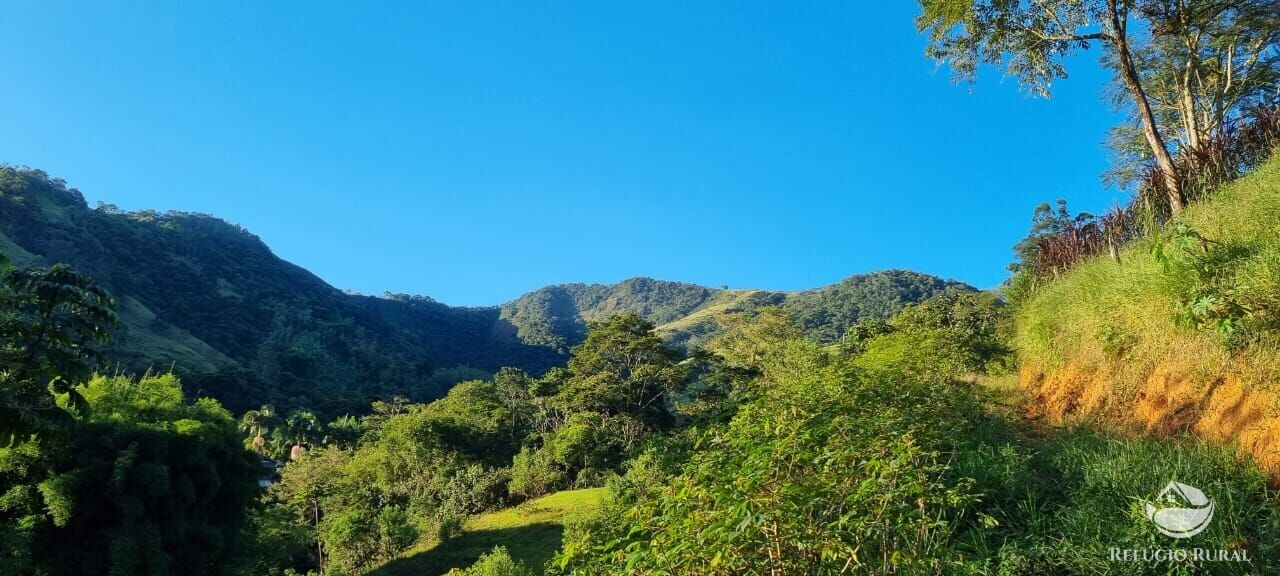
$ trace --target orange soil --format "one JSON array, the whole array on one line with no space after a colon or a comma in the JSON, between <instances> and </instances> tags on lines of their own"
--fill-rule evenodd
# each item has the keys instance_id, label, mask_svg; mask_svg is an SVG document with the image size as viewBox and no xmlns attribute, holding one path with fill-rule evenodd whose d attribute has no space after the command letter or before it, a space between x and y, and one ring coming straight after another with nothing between
<instances>
[{"instance_id":1,"label":"orange soil","mask_svg":"<svg viewBox=\"0 0 1280 576\"><path fill-rule=\"evenodd\" d=\"M1280 397L1250 389L1237 376L1227 375L1206 380L1194 372L1190 366L1163 365L1151 370L1140 390L1129 392L1115 389L1115 366L1088 370L1069 365L1050 374L1033 368L1024 368L1020 374L1021 383L1031 394L1031 416L1042 416L1058 424L1081 418L1099 419L1126 428L1161 434L1190 431L1216 442L1233 443L1250 455L1278 481L1280 474Z\"/></svg>"}]
</instances>

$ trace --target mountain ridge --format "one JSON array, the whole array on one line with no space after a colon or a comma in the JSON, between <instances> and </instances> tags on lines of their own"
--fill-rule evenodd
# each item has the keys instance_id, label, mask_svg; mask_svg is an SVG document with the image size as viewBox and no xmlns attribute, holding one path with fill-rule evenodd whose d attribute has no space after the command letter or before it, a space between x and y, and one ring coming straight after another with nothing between
<instances>
[{"instance_id":1,"label":"mountain ridge","mask_svg":"<svg viewBox=\"0 0 1280 576\"><path fill-rule=\"evenodd\" d=\"M720 315L776 305L788 310L815 340L834 342L850 324L864 318L884 319L911 303L945 290L974 290L965 284L914 272L894 270L850 276L838 284L797 292L716 288L638 276L611 284L574 282L541 287L497 306L456 307L422 296L388 293L374 297L340 290L309 271L277 256L261 238L244 228L211 215L176 211L124 211L104 202L91 209L81 193L40 170L0 167L0 250L19 266L68 263L94 278L116 296L122 321L116 340L106 350L115 368L128 371L177 369L192 392L213 395L237 412L265 402L309 406L328 414L358 410L372 399L399 393L417 399L437 398L456 381L481 376L508 365L538 373L563 362L570 347L584 339L588 323L617 313L634 312L655 323L668 342L677 347L698 346L715 333Z\"/></svg>"}]
</instances>

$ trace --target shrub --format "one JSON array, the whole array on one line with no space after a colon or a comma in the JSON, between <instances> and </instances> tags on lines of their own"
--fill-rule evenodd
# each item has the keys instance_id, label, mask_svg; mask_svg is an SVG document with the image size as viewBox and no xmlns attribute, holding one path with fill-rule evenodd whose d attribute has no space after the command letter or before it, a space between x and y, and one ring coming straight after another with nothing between
<instances>
[{"instance_id":1,"label":"shrub","mask_svg":"<svg viewBox=\"0 0 1280 576\"><path fill-rule=\"evenodd\" d=\"M553 453L549 450L527 447L517 454L513 460L509 488L511 494L527 498L543 495L565 484L566 480L564 472L557 467Z\"/></svg>"},{"instance_id":2,"label":"shrub","mask_svg":"<svg viewBox=\"0 0 1280 576\"><path fill-rule=\"evenodd\" d=\"M976 498L969 481L951 476L946 456L971 425L969 415L980 413L964 389L945 382L924 383L904 377L863 376L841 364L828 364L823 370L802 372L781 371L777 381L768 375L764 396L742 408L727 428L708 431L686 465L659 488L653 485L665 476L651 459L641 461L613 486L620 504L607 506L604 518L572 529L553 568L564 573L709 574L766 573L824 574L844 571L883 572L936 571L949 554L945 544ZM820 354L819 350L801 346L788 354ZM809 365L823 365L816 357Z\"/></svg>"},{"instance_id":3,"label":"shrub","mask_svg":"<svg viewBox=\"0 0 1280 576\"><path fill-rule=\"evenodd\" d=\"M461 572L461 576L534 576L535 572L522 563L513 559L504 546L497 546L490 552L481 556L479 560L466 570Z\"/></svg>"}]
</instances>

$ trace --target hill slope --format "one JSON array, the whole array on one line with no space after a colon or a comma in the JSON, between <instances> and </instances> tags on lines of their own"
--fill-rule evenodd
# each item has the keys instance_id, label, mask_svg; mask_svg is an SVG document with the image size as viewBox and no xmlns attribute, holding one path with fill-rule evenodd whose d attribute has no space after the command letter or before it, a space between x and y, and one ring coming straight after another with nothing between
<instances>
[{"instance_id":1,"label":"hill slope","mask_svg":"<svg viewBox=\"0 0 1280 576\"><path fill-rule=\"evenodd\" d=\"M1221 442L1236 442L1275 474L1280 474L1280 376L1280 201L1280 158L1275 158L1248 176L1225 187L1207 201L1192 206L1158 237L1144 239L1122 251L1118 263L1103 255L1080 264L1059 279L1042 286L1017 313L1017 343L1022 362L1022 381L1036 396L1037 409L1056 419L1099 418L1123 426L1165 433L1189 430Z\"/></svg>"},{"instance_id":2,"label":"hill slope","mask_svg":"<svg viewBox=\"0 0 1280 576\"><path fill-rule=\"evenodd\" d=\"M565 521L587 516L599 508L606 497L606 488L585 488L558 492L523 503L517 506L473 517L466 524L462 534L446 542L428 541L406 552L404 556L370 572L374 576L433 576L446 574L452 569L463 569L472 565L481 555L489 553L496 545L507 548L512 557L541 575L545 564L561 546Z\"/></svg>"},{"instance_id":3,"label":"hill slope","mask_svg":"<svg viewBox=\"0 0 1280 576\"><path fill-rule=\"evenodd\" d=\"M0 168L0 246L18 265L66 262L93 276L118 298L123 322L109 356L130 371L175 368L192 390L216 396L235 411L265 402L306 406L332 413L364 408L370 398L397 393L423 399L438 396L450 382L431 378L441 369L463 364L488 371L513 364L539 371L560 361L559 355L546 348L524 344L501 331L497 309L452 308L421 297L376 298L344 294L304 269L277 258L257 236L214 217L191 213L120 212L107 205L91 211L79 193L39 172Z\"/></svg>"},{"instance_id":4,"label":"hill slope","mask_svg":"<svg viewBox=\"0 0 1280 576\"><path fill-rule=\"evenodd\" d=\"M0 251L21 266L66 262L97 279L117 297L123 322L108 355L123 370L174 369L193 392L214 396L236 412L270 401L279 407L306 406L332 415L361 410L372 399L400 393L420 401L440 396L455 381L511 365L537 373L564 361L568 349L583 339L588 322L621 312L635 312L656 323L672 345L696 346L718 330L717 318L728 313L781 304L818 340L832 342L859 318L886 318L906 305L944 290L973 290L966 285L912 272L892 271L854 276L834 286L798 293L719 289L638 277L613 284L564 284L538 289L500 307L454 308L425 297L398 295L371 297L344 293L307 271L277 257L256 235L210 215L178 212L124 212L106 204L90 210L80 192L38 170L0 167Z\"/></svg>"}]
</instances>

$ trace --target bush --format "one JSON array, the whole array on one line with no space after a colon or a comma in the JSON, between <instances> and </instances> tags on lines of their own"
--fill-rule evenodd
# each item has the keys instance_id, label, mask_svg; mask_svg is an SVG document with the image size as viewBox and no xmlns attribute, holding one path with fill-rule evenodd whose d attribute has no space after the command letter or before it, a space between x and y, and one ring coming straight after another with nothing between
<instances>
[{"instance_id":1,"label":"bush","mask_svg":"<svg viewBox=\"0 0 1280 576\"><path fill-rule=\"evenodd\" d=\"M543 495L565 485L566 481L564 472L559 469L555 462L554 454L550 450L527 447L517 454L512 463L509 490L511 494L527 498Z\"/></svg>"},{"instance_id":2,"label":"bush","mask_svg":"<svg viewBox=\"0 0 1280 576\"><path fill-rule=\"evenodd\" d=\"M497 546L490 552L481 556L479 560L466 570L461 572L461 576L534 576L535 572L522 563L513 559L504 546Z\"/></svg>"},{"instance_id":3,"label":"bush","mask_svg":"<svg viewBox=\"0 0 1280 576\"><path fill-rule=\"evenodd\" d=\"M790 357L773 376L766 369L764 396L742 408L727 428L709 430L687 464L659 488L653 484L665 476L651 459L640 460L614 487L617 505L608 505L602 519L571 527L563 552L551 565L564 573L703 574L769 573L822 574L852 570L874 572L936 571L951 554L945 545L975 500L970 481L952 476L947 461L951 450L969 434L972 416L981 413L965 389L945 382L861 375L847 365L831 364L816 371L790 371L796 365L824 365L818 357L804 363L797 355L823 353L813 347L790 348L779 356Z\"/></svg>"}]
</instances>

